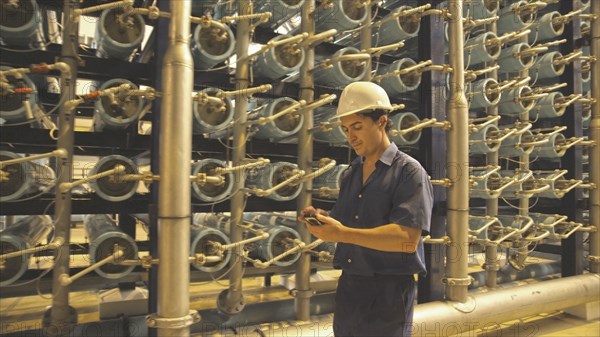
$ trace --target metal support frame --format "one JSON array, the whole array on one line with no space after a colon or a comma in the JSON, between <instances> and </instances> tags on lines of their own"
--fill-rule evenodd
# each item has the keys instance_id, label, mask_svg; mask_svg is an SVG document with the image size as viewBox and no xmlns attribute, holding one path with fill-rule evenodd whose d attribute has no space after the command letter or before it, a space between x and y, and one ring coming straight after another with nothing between
<instances>
[{"instance_id":1,"label":"metal support frame","mask_svg":"<svg viewBox=\"0 0 600 337\"><path fill-rule=\"evenodd\" d=\"M55 237L61 237L64 243L55 253L53 276L52 306L46 314L42 322L47 334L51 336L64 336L69 335L72 327L76 322L77 318L75 310L69 304L69 287L61 284L60 279L61 275L70 273L70 254L69 250L70 236L70 220L72 211L71 194L70 190L62 193L57 191L55 198ZM77 54L78 46L79 24L72 19L75 11L79 8L79 1L75 0L64 1L63 14L65 18L63 30L63 43L61 53L61 61L67 64L71 69L70 74L61 73L61 94L66 96L66 100L74 99L76 95L76 80L78 72L79 58ZM64 105L60 107L58 125L59 131L58 135L57 148L67 151L67 156L57 159L57 174L56 185L63 183L70 183L72 179L74 136L74 116L71 110Z\"/></svg>"},{"instance_id":2,"label":"metal support frame","mask_svg":"<svg viewBox=\"0 0 600 337\"><path fill-rule=\"evenodd\" d=\"M440 281L444 276L446 246L425 243L425 255L427 271L427 276L419 278L418 287L418 302L422 303L444 299L444 285ZM446 166L447 158L446 131L440 128L425 128L423 132L420 148L426 149L426 155L423 159L433 180L447 178ZM431 59L434 64L444 64L444 20L439 20L434 16L426 16L421 19L421 28L419 32L419 59ZM421 88L432 88L431 91L421 89L421 110L426 112L426 118L434 118L438 120L445 120L446 116L445 97L444 98L446 76L440 71L423 72ZM447 233L445 224L447 192L446 187L434 185L434 204L430 234L431 238L441 238Z\"/></svg>"},{"instance_id":3,"label":"metal support frame","mask_svg":"<svg viewBox=\"0 0 600 337\"><path fill-rule=\"evenodd\" d=\"M596 57L596 62L592 63L591 69L592 79L591 93L596 102L592 107L592 118L589 129L589 139L595 142L596 145L590 149L589 162L590 182L595 184L597 187L589 192L589 223L600 229L600 74L600 2L596 1L591 1L591 13L597 18L592 22L591 43L591 54ZM595 258L590 264L590 271L596 273L600 273L600 230L590 233L590 244L589 255Z\"/></svg>"},{"instance_id":4,"label":"metal support frame","mask_svg":"<svg viewBox=\"0 0 600 337\"><path fill-rule=\"evenodd\" d=\"M577 232L562 241L562 276L569 276L582 274L584 269L583 244L583 233ZM568 127L563 133L566 138L582 136L582 104L577 102L568 107L561 118L561 125ZM582 179L582 152L581 147L575 147L565 153L561 160L561 168L568 170L566 179ZM580 94L582 90L581 73L581 61L576 61L567 65L559 82L568 84L563 93L569 93ZM581 212L578 202L582 197L581 189L575 189L561 198L561 208L559 213L577 222ZM566 56L576 48L576 40L581 37L580 22L579 16L574 16L571 24L565 26L564 35L568 42L560 45L560 52ZM574 6L577 1L560 1L560 13L568 13L574 10Z\"/></svg>"},{"instance_id":5,"label":"metal support frame","mask_svg":"<svg viewBox=\"0 0 600 337\"><path fill-rule=\"evenodd\" d=\"M449 52L450 64L453 70L450 77L450 90L447 105L448 115L447 119L453 127L447 132L448 154L447 160L448 170L448 177L453 180L453 184L448 188L447 211L448 235L453 242L447 249L446 272L447 285L446 292L446 298L453 301L466 302L468 282L462 282L468 278L468 247L469 180L468 171L469 160L468 137L468 104L465 93L464 58L463 54L464 42L462 15L463 0L449 0L448 9L451 16L448 22L449 28Z\"/></svg>"}]
</instances>

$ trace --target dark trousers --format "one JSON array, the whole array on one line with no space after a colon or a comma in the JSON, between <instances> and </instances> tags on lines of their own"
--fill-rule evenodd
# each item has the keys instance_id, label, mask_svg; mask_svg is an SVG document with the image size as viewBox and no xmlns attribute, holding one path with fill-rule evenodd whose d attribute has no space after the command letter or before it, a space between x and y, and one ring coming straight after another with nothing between
<instances>
[{"instance_id":1,"label":"dark trousers","mask_svg":"<svg viewBox=\"0 0 600 337\"><path fill-rule=\"evenodd\" d=\"M337 287L334 317L334 335L338 337L355 336L399 336L406 337L411 336L413 311L416 292L415 281L413 275L385 275L361 276L342 273Z\"/></svg>"}]
</instances>

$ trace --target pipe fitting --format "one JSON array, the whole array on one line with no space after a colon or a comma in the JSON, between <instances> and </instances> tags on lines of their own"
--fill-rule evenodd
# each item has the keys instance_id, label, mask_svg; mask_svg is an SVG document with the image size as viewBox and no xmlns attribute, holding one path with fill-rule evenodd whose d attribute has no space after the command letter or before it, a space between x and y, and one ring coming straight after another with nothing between
<instances>
[{"instance_id":1,"label":"pipe fitting","mask_svg":"<svg viewBox=\"0 0 600 337\"><path fill-rule=\"evenodd\" d=\"M300 290L296 288L294 288L289 290L289 294L293 297L301 299L308 299L315 295L316 291L313 289Z\"/></svg>"},{"instance_id":2,"label":"pipe fitting","mask_svg":"<svg viewBox=\"0 0 600 337\"><path fill-rule=\"evenodd\" d=\"M190 310L188 315L180 317L174 318L164 318L160 317L155 314L148 315L146 318L146 322L149 327L160 329L174 329L185 328L190 326L200 321L201 318L199 313L195 310Z\"/></svg>"},{"instance_id":3,"label":"pipe fitting","mask_svg":"<svg viewBox=\"0 0 600 337\"><path fill-rule=\"evenodd\" d=\"M466 286L470 285L472 281L472 277L468 276L470 277L464 278L444 278L443 277L442 282L450 286Z\"/></svg>"}]
</instances>

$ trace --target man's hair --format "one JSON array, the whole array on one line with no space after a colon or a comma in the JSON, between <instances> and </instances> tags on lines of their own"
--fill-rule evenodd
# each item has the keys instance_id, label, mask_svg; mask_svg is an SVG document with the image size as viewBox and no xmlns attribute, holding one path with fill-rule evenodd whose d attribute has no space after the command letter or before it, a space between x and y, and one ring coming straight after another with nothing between
<instances>
[{"instance_id":1,"label":"man's hair","mask_svg":"<svg viewBox=\"0 0 600 337\"><path fill-rule=\"evenodd\" d=\"M384 115L388 116L386 126L385 124L385 129L386 133L390 131L393 125L393 121L389 118L388 111L383 109L374 109L372 110L368 110L364 112L359 112L356 114L372 119L375 123L379 123L379 118Z\"/></svg>"}]
</instances>

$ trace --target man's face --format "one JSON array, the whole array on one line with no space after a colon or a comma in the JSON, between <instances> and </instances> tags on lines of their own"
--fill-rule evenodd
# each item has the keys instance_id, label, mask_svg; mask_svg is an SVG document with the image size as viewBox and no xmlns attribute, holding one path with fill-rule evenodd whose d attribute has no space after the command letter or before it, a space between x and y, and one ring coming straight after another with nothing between
<instances>
[{"instance_id":1,"label":"man's face","mask_svg":"<svg viewBox=\"0 0 600 337\"><path fill-rule=\"evenodd\" d=\"M341 118L341 127L347 138L349 143L355 151L357 155L367 157L371 154L375 153L378 145L382 127L370 118L357 114L353 114Z\"/></svg>"}]
</instances>

